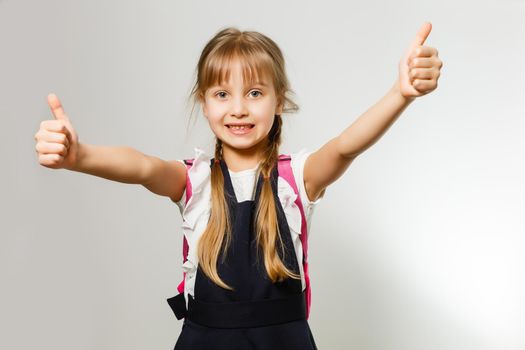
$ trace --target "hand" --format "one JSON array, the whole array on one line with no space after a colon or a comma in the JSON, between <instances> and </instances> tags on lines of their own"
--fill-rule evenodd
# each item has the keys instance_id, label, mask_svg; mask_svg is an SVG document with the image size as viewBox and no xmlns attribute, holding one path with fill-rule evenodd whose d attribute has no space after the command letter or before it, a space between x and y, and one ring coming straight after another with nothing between
<instances>
[{"instance_id":1,"label":"hand","mask_svg":"<svg viewBox=\"0 0 525 350\"><path fill-rule=\"evenodd\" d=\"M440 70L444 63L438 57L438 50L429 46L422 46L424 42L430 33L432 26L430 22L427 22L422 25L413 41L410 45L405 54L399 63L399 73L398 84L400 92L403 97L413 99L420 96L425 95L437 88L437 81L440 75Z\"/></svg>"},{"instance_id":2,"label":"hand","mask_svg":"<svg viewBox=\"0 0 525 350\"><path fill-rule=\"evenodd\" d=\"M60 102L55 94L50 94L46 97L55 119L42 121L39 129L34 137L37 143L35 148L38 154L38 160L40 164L46 167L56 169L63 168L71 170L75 167L78 159L78 153L79 147L78 136L73 127L69 119L65 113Z\"/></svg>"}]
</instances>

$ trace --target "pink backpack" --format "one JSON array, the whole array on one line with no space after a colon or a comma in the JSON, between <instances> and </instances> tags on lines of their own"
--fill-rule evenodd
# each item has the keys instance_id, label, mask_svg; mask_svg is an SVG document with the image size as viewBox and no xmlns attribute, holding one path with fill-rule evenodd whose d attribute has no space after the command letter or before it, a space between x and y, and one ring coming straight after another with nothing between
<instances>
[{"instance_id":1,"label":"pink backpack","mask_svg":"<svg viewBox=\"0 0 525 350\"><path fill-rule=\"evenodd\" d=\"M306 287L305 291L306 301L306 318L309 318L311 299L310 279L309 279L307 254L308 248L308 242L306 222L306 217L297 186L294 178L290 162L292 158L288 155L280 155L278 163L278 172L279 176L285 179L293 189L297 196L295 203L301 211L301 237L300 235L303 251L303 267L305 278L305 283ZM192 186L188 175L186 172L186 203L187 203L192 194ZM186 238L183 236L183 262L186 262L188 253L188 244ZM179 293L184 293L184 288L186 272L183 272L183 278L177 289ZM194 158L188 160L184 160L188 170L192 167ZM175 312L174 304L176 296L167 300L168 302ZM178 315L176 314L178 319L185 317L182 315ZM183 302L181 299L179 303Z\"/></svg>"}]
</instances>

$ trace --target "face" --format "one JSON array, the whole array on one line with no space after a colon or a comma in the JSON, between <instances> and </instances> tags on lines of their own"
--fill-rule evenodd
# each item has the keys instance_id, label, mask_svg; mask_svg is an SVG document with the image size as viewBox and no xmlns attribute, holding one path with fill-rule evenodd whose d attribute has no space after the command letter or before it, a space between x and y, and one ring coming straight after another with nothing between
<instances>
[{"instance_id":1,"label":"face","mask_svg":"<svg viewBox=\"0 0 525 350\"><path fill-rule=\"evenodd\" d=\"M206 92L203 104L203 113L207 119L213 132L223 143L223 155L225 159L233 153L240 155L252 155L256 157L266 146L267 138L273 124L275 114L282 114L282 107L277 105L277 98L271 80L262 78L257 84L243 86L242 69L239 61L232 61L230 80L220 85L210 87ZM235 130L230 124L247 124L243 129Z\"/></svg>"}]
</instances>

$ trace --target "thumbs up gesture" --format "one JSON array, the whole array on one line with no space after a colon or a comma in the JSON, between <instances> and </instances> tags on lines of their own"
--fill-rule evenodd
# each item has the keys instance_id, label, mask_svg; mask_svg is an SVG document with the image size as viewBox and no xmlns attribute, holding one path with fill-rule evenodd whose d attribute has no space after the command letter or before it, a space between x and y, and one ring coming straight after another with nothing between
<instances>
[{"instance_id":1,"label":"thumbs up gesture","mask_svg":"<svg viewBox=\"0 0 525 350\"><path fill-rule=\"evenodd\" d=\"M426 22L420 28L415 38L410 45L399 63L399 78L398 80L400 93L405 97L414 98L425 95L437 88L437 81L440 75L440 70L444 63L438 57L438 50L432 47L423 45L431 30L432 26L430 22Z\"/></svg>"},{"instance_id":2,"label":"thumbs up gesture","mask_svg":"<svg viewBox=\"0 0 525 350\"><path fill-rule=\"evenodd\" d=\"M76 164L78 157L78 151L79 147L78 136L75 131L60 102L56 95L51 93L47 96L47 100L53 114L54 119L42 121L38 130L34 137L37 142L35 147L38 155L38 160L40 164L46 167L56 169L63 168L71 170Z\"/></svg>"}]
</instances>

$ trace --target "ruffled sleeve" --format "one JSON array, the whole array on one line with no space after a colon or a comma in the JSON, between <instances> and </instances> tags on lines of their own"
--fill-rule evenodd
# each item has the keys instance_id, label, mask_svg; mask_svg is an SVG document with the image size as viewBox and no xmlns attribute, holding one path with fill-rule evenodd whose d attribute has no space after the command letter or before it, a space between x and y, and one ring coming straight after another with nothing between
<instances>
[{"instance_id":1,"label":"ruffled sleeve","mask_svg":"<svg viewBox=\"0 0 525 350\"><path fill-rule=\"evenodd\" d=\"M182 230L188 244L188 253L186 262L183 263L182 268L186 274L184 288L186 303L188 302L188 293L194 296L194 291L195 277L198 265L197 244L200 237L203 233L208 223L209 215L211 211L211 185L210 178L211 174L210 163L210 156L206 154L202 149L195 148L195 157L192 165L188 172L188 176L190 180L192 189L192 194L187 204L185 203L186 197L185 192L180 201L177 202L182 214Z\"/></svg>"},{"instance_id":2,"label":"ruffled sleeve","mask_svg":"<svg viewBox=\"0 0 525 350\"><path fill-rule=\"evenodd\" d=\"M303 250L301 240L301 230L302 220L300 210L295 201L297 196L289 183L279 175L278 182L278 196L289 226L291 236L298 263L303 261ZM306 284L302 263L299 264L302 287L304 291Z\"/></svg>"},{"instance_id":3,"label":"ruffled sleeve","mask_svg":"<svg viewBox=\"0 0 525 350\"><path fill-rule=\"evenodd\" d=\"M307 193L305 187L303 173L304 175L304 167L306 160L313 152L304 148L299 151L295 153L290 153L291 159L291 165L294 176L300 195L304 210L308 221L312 215L314 210L315 206L321 202L324 197L326 190L314 201L312 201L308 198Z\"/></svg>"},{"instance_id":4,"label":"ruffled sleeve","mask_svg":"<svg viewBox=\"0 0 525 350\"><path fill-rule=\"evenodd\" d=\"M175 203L178 207L181 215L182 217L184 209L185 208L186 200L186 189L184 189L182 196L180 200L175 202ZM186 167L184 160L180 159L181 160L176 160L180 162Z\"/></svg>"}]
</instances>

